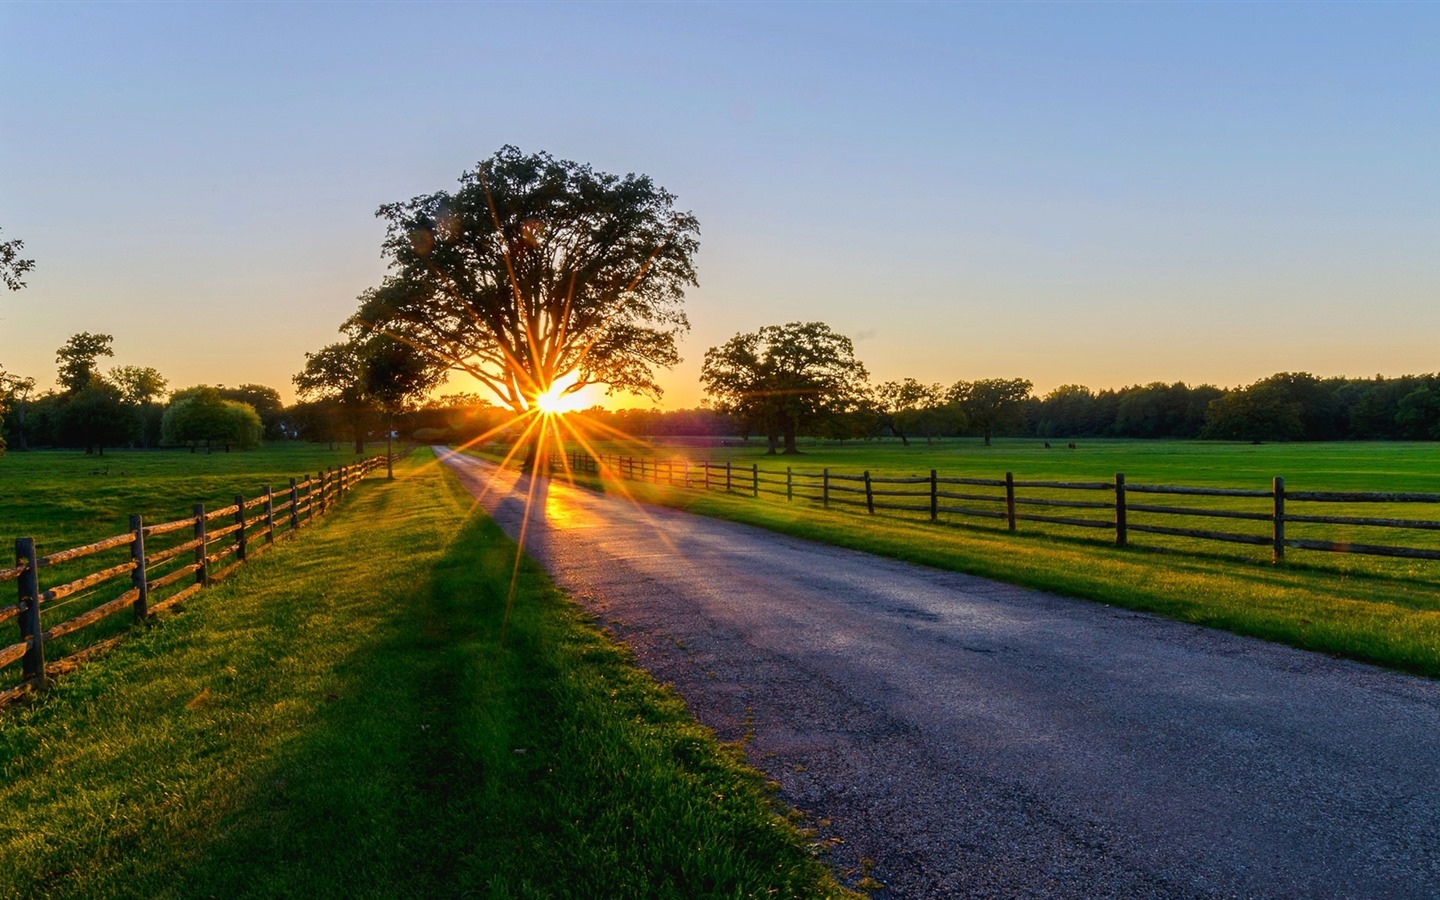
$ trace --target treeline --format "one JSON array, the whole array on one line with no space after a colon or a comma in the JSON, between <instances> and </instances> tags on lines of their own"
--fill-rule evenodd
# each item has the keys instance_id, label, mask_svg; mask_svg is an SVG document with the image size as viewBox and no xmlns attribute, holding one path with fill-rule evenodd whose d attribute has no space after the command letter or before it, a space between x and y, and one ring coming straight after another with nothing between
<instances>
[{"instance_id":1,"label":"treeline","mask_svg":"<svg viewBox=\"0 0 1440 900\"><path fill-rule=\"evenodd\" d=\"M1158 382L1097 391L1081 385L1063 385L1039 397L1031 392L1030 382L1018 378L960 382L948 388L908 380L873 386L863 401L810 423L803 433L812 438L859 439L889 436L906 440L964 436L1030 437L1045 440L1107 437L1160 439L1173 438L1266 441L1371 440L1440 440L1440 374L1408 375L1391 378L1321 378L1305 373L1279 373L1247 386L1226 390L1210 385ZM708 409L611 411L595 408L581 414L608 429L639 436L748 436L743 417Z\"/></svg>"}]
</instances>

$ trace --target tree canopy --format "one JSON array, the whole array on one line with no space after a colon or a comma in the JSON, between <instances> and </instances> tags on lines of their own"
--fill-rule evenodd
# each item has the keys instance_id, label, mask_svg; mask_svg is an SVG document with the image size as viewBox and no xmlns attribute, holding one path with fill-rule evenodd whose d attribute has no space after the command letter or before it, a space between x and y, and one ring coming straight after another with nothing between
<instances>
[{"instance_id":1,"label":"tree canopy","mask_svg":"<svg viewBox=\"0 0 1440 900\"><path fill-rule=\"evenodd\" d=\"M113 357L113 336L106 334L92 334L88 332L81 332L71 336L56 352L56 360L58 367L58 381L66 393L73 394L83 389L99 378L96 362L98 357Z\"/></svg>"},{"instance_id":2,"label":"tree canopy","mask_svg":"<svg viewBox=\"0 0 1440 900\"><path fill-rule=\"evenodd\" d=\"M313 401L328 401L336 405L350 424L356 453L364 452L364 438L374 414L379 413L392 417L400 412L410 403L418 401L442 379L444 370L429 364L423 355L407 344L382 333L367 334L353 326L347 330L349 339L306 354L306 366L293 380L302 398Z\"/></svg>"},{"instance_id":3,"label":"tree canopy","mask_svg":"<svg viewBox=\"0 0 1440 900\"><path fill-rule=\"evenodd\" d=\"M701 377L703 388L722 412L734 413L752 428L767 435L770 453L775 453L783 436L785 454L799 453L795 438L801 430L812 428L826 418L856 409L865 401L867 374L863 365L855 359L852 341L820 322L795 322L780 326L766 326L753 333L736 335L723 345L706 350Z\"/></svg>"},{"instance_id":4,"label":"tree canopy","mask_svg":"<svg viewBox=\"0 0 1440 900\"><path fill-rule=\"evenodd\" d=\"M162 435L165 443L195 445L203 443L208 452L214 444L222 444L228 449L232 444L242 449L253 449L261 444L263 429L259 416L251 406L242 402L224 399L217 387L201 385L175 392L162 420Z\"/></svg>"},{"instance_id":5,"label":"tree canopy","mask_svg":"<svg viewBox=\"0 0 1440 900\"><path fill-rule=\"evenodd\" d=\"M698 245L698 222L692 214L675 209L675 197L643 175L614 176L542 153L526 154L508 145L461 176L459 188L382 206L376 214L388 223L383 248L391 272L381 285L365 293L352 323L369 333L384 333L423 352L433 364L473 375L517 415L534 409L536 399L561 380L570 392L593 383L658 399L661 392L653 370L678 363L677 336L689 328L682 307L684 289L697 284L693 261Z\"/></svg>"},{"instance_id":6,"label":"tree canopy","mask_svg":"<svg viewBox=\"0 0 1440 900\"><path fill-rule=\"evenodd\" d=\"M957 406L970 425L982 433L985 446L989 446L996 429L1023 419L1025 401L1030 395L1032 383L1025 379L984 379L971 382L959 381L951 387L947 395L949 402Z\"/></svg>"},{"instance_id":7,"label":"tree canopy","mask_svg":"<svg viewBox=\"0 0 1440 900\"><path fill-rule=\"evenodd\" d=\"M0 280L9 290L17 291L26 286L21 277L34 268L34 261L22 258L19 254L23 247L23 241L16 239L0 242Z\"/></svg>"}]
</instances>

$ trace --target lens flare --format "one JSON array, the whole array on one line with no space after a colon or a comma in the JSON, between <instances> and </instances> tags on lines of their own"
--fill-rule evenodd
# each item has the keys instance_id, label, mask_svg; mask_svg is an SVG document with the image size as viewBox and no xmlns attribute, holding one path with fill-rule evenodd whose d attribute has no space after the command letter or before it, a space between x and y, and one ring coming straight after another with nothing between
<instances>
[{"instance_id":1,"label":"lens flare","mask_svg":"<svg viewBox=\"0 0 1440 900\"><path fill-rule=\"evenodd\" d=\"M547 390L535 398L534 405L539 412L553 416L573 411L579 408L581 402L578 395L570 390L579 379L578 373L570 373L556 379Z\"/></svg>"}]
</instances>

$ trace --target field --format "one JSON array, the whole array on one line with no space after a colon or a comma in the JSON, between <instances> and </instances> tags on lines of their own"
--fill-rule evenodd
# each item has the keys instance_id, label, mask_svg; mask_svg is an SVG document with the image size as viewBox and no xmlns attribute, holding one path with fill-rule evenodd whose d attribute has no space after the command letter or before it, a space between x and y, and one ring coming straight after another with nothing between
<instances>
[{"instance_id":1,"label":"field","mask_svg":"<svg viewBox=\"0 0 1440 900\"><path fill-rule=\"evenodd\" d=\"M521 565L505 638L500 639L516 550L447 473L423 452L401 463L396 483L369 478L323 519L189 602L181 615L160 617L29 703L0 712L1 896L827 896L841 894L787 815L770 801L760 777L690 718L679 699L644 675L530 564ZM203 476L182 471L189 457L155 462L172 484L224 499L233 476L261 482L300 463L308 470L326 461L285 451L237 458ZM51 510L82 510L95 477L34 454L4 461L10 478L21 461L43 471Z\"/></svg>"},{"instance_id":2,"label":"field","mask_svg":"<svg viewBox=\"0 0 1440 900\"><path fill-rule=\"evenodd\" d=\"M42 451L0 454L0 538L10 547L15 537L34 536L41 554L126 532L129 514L141 514L148 524L188 517L195 502L216 508L230 504L237 493L253 498L268 484L278 492L290 479L330 467L353 463L358 459L349 443L332 449L312 444L284 443L268 445L262 450L192 454L183 450L145 451L110 450L102 457L75 451ZM367 454L384 453L383 443L367 447Z\"/></svg>"},{"instance_id":3,"label":"field","mask_svg":"<svg viewBox=\"0 0 1440 900\"><path fill-rule=\"evenodd\" d=\"M928 522L923 514L866 515L863 509L823 510L813 503L685 490L628 481L607 487L647 500L871 552L1121 606L1440 677L1440 562L1373 558L1348 554L1290 551L1283 566L1272 565L1268 548L1199 542L1146 534L1119 548L1103 533L1026 523L1014 534L984 520ZM946 475L996 478L1008 471L1023 479L1104 481L1123 471L1129 482L1266 489L1274 475L1284 475L1289 490L1440 491L1440 444L1324 444L1246 445L1191 442L1083 442L1072 452L1061 445L1047 451L1039 441L1001 441L988 450L973 440L934 445L867 442L810 447L799 457L766 457L761 446L683 448L635 443L597 445L605 453L720 459L782 472L787 467L919 476L934 468ZM1418 509L1382 504L1364 514L1437 517L1433 505ZM1434 531L1414 539L1417 546L1436 547ZM1338 540L1350 533L1323 525ZM1263 533L1263 522L1241 523Z\"/></svg>"}]
</instances>

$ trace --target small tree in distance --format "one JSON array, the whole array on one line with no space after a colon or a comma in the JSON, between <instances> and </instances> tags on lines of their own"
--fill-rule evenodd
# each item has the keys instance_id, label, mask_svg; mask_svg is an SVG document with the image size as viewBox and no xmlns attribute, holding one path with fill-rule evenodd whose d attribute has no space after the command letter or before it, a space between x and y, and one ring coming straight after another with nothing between
<instances>
[{"instance_id":1,"label":"small tree in distance","mask_svg":"<svg viewBox=\"0 0 1440 900\"><path fill-rule=\"evenodd\" d=\"M947 395L948 401L957 406L971 426L982 433L985 447L991 445L994 432L1020 419L1023 415L1025 402L1030 394L1033 383L1026 379L984 379L971 382L960 381L951 387Z\"/></svg>"},{"instance_id":2,"label":"small tree in distance","mask_svg":"<svg viewBox=\"0 0 1440 900\"><path fill-rule=\"evenodd\" d=\"M719 411L738 415L749 427L767 435L769 454L777 453L782 438L785 454L798 454L797 437L801 431L815 428L830 416L850 412L864 404L867 374L863 365L855 359L852 341L820 322L795 322L780 326L766 326L751 334L738 334L722 345L706 351L700 381Z\"/></svg>"}]
</instances>

